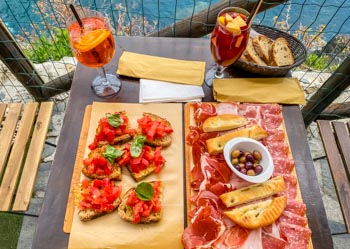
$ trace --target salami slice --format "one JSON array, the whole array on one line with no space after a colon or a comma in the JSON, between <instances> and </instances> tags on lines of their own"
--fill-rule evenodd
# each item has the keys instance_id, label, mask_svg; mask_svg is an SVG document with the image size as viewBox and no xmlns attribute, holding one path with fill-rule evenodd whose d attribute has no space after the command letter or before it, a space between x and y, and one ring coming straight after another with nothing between
<instances>
[{"instance_id":1,"label":"salami slice","mask_svg":"<svg viewBox=\"0 0 350 249\"><path fill-rule=\"evenodd\" d=\"M282 214L280 218L279 217L279 222L286 222L292 224L301 226L305 227L307 224L307 218L305 216L301 216L292 212L284 210Z\"/></svg>"},{"instance_id":2,"label":"salami slice","mask_svg":"<svg viewBox=\"0 0 350 249\"><path fill-rule=\"evenodd\" d=\"M304 227L284 222L282 222L279 224L281 235L281 237L285 239L288 243L288 245L285 249L297 249L295 248L302 249L307 249L311 235L311 232L309 228Z\"/></svg>"},{"instance_id":3,"label":"salami slice","mask_svg":"<svg viewBox=\"0 0 350 249\"><path fill-rule=\"evenodd\" d=\"M270 234L263 232L262 235L262 248L265 249L285 249L288 244L287 241L286 241L283 239L275 237Z\"/></svg>"}]
</instances>

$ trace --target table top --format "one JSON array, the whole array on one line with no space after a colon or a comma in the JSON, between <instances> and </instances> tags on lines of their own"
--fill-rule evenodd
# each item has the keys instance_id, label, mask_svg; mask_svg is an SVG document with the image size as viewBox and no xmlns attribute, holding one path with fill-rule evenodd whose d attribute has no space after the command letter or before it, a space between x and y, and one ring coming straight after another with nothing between
<instances>
[{"instance_id":1,"label":"table top","mask_svg":"<svg viewBox=\"0 0 350 249\"><path fill-rule=\"evenodd\" d=\"M122 81L122 89L117 96L106 99L95 96L90 89L90 83L96 75L97 71L79 64L75 72L65 116L54 160L52 164L50 177L48 181L46 193L34 236L32 248L39 249L56 248L67 248L70 235L63 233L63 226L70 185L81 128L85 107L95 101L130 103L137 103L139 96L139 84L138 79L120 77ZM306 136L306 131L300 110L297 105L283 106L283 114L291 148L296 164L296 169L303 200L307 207L307 215L312 234L313 247L319 249L328 249L333 248L332 240L323 203ZM127 51L178 59L206 61L206 70L210 69L214 64L210 52L208 39L192 38L162 38L140 37L116 37L116 53L112 62L106 66L107 72L116 70L119 58L123 51ZM204 85L205 97L202 101L213 101L212 89ZM232 73L233 76L250 77L245 73L236 71Z\"/></svg>"}]
</instances>

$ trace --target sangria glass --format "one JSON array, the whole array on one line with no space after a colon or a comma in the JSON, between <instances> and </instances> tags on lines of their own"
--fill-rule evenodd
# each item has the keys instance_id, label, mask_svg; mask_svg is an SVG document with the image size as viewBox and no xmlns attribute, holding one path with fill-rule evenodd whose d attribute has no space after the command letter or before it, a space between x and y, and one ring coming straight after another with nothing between
<instances>
[{"instance_id":1,"label":"sangria glass","mask_svg":"<svg viewBox=\"0 0 350 249\"><path fill-rule=\"evenodd\" d=\"M80 63L88 67L96 68L99 74L92 82L91 86L93 91L97 96L104 97L109 97L118 93L121 88L121 83L116 74L106 74L104 66L112 60L115 52L115 44L110 25L109 19L101 13L96 11L83 8L76 11L80 20L78 20L74 14L67 20L66 25L68 30L71 49L74 55Z\"/></svg>"},{"instance_id":2,"label":"sangria glass","mask_svg":"<svg viewBox=\"0 0 350 249\"><path fill-rule=\"evenodd\" d=\"M224 70L238 60L247 46L250 32L250 26L247 25L247 19L250 12L238 7L227 7L219 12L217 17L216 24L211 35L211 44L210 46L212 55L216 64L213 68L208 71L205 81L208 86L212 86L213 78L224 78Z\"/></svg>"}]
</instances>

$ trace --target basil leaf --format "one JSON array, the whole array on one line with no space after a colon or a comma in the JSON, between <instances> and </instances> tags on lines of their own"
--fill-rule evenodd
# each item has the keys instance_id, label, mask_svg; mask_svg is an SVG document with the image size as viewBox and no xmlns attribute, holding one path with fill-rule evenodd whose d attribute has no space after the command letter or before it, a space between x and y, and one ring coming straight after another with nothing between
<instances>
[{"instance_id":1,"label":"basil leaf","mask_svg":"<svg viewBox=\"0 0 350 249\"><path fill-rule=\"evenodd\" d=\"M138 184L135 189L136 195L139 199L144 201L148 201L152 200L152 199L154 195L154 190L153 185L147 182L142 182Z\"/></svg>"},{"instance_id":2,"label":"basil leaf","mask_svg":"<svg viewBox=\"0 0 350 249\"><path fill-rule=\"evenodd\" d=\"M131 144L130 149L130 153L133 158L135 158L139 157L142 151L143 146L146 139L146 137L144 136L137 136L133 142Z\"/></svg>"},{"instance_id":3,"label":"basil leaf","mask_svg":"<svg viewBox=\"0 0 350 249\"><path fill-rule=\"evenodd\" d=\"M106 152L102 152L102 155L111 163L113 163L115 159L123 155L123 151L119 150L118 150L112 146L111 145L107 145L106 148Z\"/></svg>"},{"instance_id":4,"label":"basil leaf","mask_svg":"<svg viewBox=\"0 0 350 249\"><path fill-rule=\"evenodd\" d=\"M116 127L116 128L120 126L124 121L120 116L120 114L113 114L107 113L106 116L108 122L111 126Z\"/></svg>"}]
</instances>

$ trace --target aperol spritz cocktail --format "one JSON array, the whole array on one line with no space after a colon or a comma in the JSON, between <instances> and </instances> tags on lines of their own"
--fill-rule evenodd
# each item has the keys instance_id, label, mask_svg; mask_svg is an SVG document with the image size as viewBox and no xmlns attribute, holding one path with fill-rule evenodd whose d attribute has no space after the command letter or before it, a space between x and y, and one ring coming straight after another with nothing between
<instances>
[{"instance_id":1,"label":"aperol spritz cocktail","mask_svg":"<svg viewBox=\"0 0 350 249\"><path fill-rule=\"evenodd\" d=\"M212 86L212 78L223 78L224 74L223 71L229 66L236 62L240 57L245 49L247 45L249 37L250 32L250 28L247 24L247 18L250 13L241 8L235 7L229 7L220 11L217 17L216 24L212 32L211 39L211 44L210 46L212 55L216 64L216 66L210 71L208 73L206 80L207 85Z\"/></svg>"},{"instance_id":2,"label":"aperol spritz cocktail","mask_svg":"<svg viewBox=\"0 0 350 249\"><path fill-rule=\"evenodd\" d=\"M75 16L70 17L67 22L67 26L69 34L70 45L74 55L80 63L88 67L97 68L100 74L100 75L95 78L92 83L92 88L95 94L102 97L107 97L118 93L121 87L121 83L115 74L106 74L104 66L112 60L115 52L115 44L108 18L104 16L99 12L91 10L84 9L78 11L78 13L81 23L77 20Z\"/></svg>"}]
</instances>

